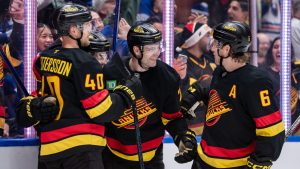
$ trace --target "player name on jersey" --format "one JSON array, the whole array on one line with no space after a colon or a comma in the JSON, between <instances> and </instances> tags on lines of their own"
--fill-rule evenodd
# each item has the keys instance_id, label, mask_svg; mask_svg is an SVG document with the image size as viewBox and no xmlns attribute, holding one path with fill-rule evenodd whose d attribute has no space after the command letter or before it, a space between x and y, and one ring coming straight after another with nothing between
<instances>
[{"instance_id":1,"label":"player name on jersey","mask_svg":"<svg viewBox=\"0 0 300 169\"><path fill-rule=\"evenodd\" d=\"M72 63L64 60L58 59L47 57L41 56L40 58L41 66L41 70L44 71L55 73L68 77L71 69L72 67Z\"/></svg>"}]
</instances>

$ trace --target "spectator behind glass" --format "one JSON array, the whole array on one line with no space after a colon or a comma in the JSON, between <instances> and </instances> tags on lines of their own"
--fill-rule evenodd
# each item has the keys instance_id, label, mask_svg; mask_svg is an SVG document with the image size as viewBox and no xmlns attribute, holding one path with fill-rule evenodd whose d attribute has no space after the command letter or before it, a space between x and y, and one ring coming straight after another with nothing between
<instances>
[{"instance_id":1,"label":"spectator behind glass","mask_svg":"<svg viewBox=\"0 0 300 169\"><path fill-rule=\"evenodd\" d=\"M109 21L109 17L113 14L115 7L115 0L106 0L103 2L98 4L98 6L95 6L96 9L102 19L104 20L108 19ZM108 21L106 21L103 23L108 24Z\"/></svg>"},{"instance_id":2,"label":"spectator behind glass","mask_svg":"<svg viewBox=\"0 0 300 169\"><path fill-rule=\"evenodd\" d=\"M262 32L266 33L270 38L272 40L276 37L280 36L281 17L280 8L280 0L261 0L261 6L262 10L261 15L261 27L259 31Z\"/></svg>"},{"instance_id":3,"label":"spectator behind glass","mask_svg":"<svg viewBox=\"0 0 300 169\"><path fill-rule=\"evenodd\" d=\"M8 42L9 40L8 36L9 38L12 28L12 21L9 16L8 13L9 0L0 0L0 32L0 45Z\"/></svg>"},{"instance_id":4,"label":"spectator behind glass","mask_svg":"<svg viewBox=\"0 0 300 169\"><path fill-rule=\"evenodd\" d=\"M211 29L208 25L196 22L191 22L186 25L181 35L181 40L183 43L180 47L176 49L178 53L178 58L174 60L173 68L177 71L181 79L181 86L180 86L182 93L185 93L189 87L193 84L197 82L201 83L205 87L209 87L211 80L213 71L216 65L208 59L209 48L208 48L211 37L210 33ZM196 118L188 121L189 128L195 132L198 135L202 134L203 126L205 119L205 112L207 108L203 103L195 110ZM182 55L188 58L186 62L179 58L182 57Z\"/></svg>"},{"instance_id":5,"label":"spectator behind glass","mask_svg":"<svg viewBox=\"0 0 300 169\"><path fill-rule=\"evenodd\" d=\"M280 65L281 60L280 49L280 44L281 42L280 37L276 37L272 42L267 54L267 61L268 67L263 68L268 74L270 77L272 81L274 87L275 97L276 104L279 106L280 102ZM299 77L299 68L295 67L294 66L292 70L292 74L291 99L291 114L292 122L294 122L297 117L298 117L300 112L299 109L299 105L298 92L299 86L297 87L298 84L300 80ZM298 135L300 134L299 128L297 131Z\"/></svg>"},{"instance_id":6,"label":"spectator behind glass","mask_svg":"<svg viewBox=\"0 0 300 169\"><path fill-rule=\"evenodd\" d=\"M228 17L228 21L235 21L244 22L248 23L248 14L249 16L248 7L248 1L246 0L231 0L229 7L227 11Z\"/></svg>"},{"instance_id":7,"label":"spectator behind glass","mask_svg":"<svg viewBox=\"0 0 300 169\"><path fill-rule=\"evenodd\" d=\"M294 52L295 56L294 60L296 61L300 61L300 0L293 5L293 10L294 14L293 17L291 21L291 25L292 29L291 28L292 37L291 35L292 40L292 44L294 48Z\"/></svg>"},{"instance_id":8,"label":"spectator behind glass","mask_svg":"<svg viewBox=\"0 0 300 169\"><path fill-rule=\"evenodd\" d=\"M38 23L37 26L37 51L39 52L43 51L47 48L54 42L53 35L51 31L50 27L42 23Z\"/></svg>"},{"instance_id":9,"label":"spectator behind glass","mask_svg":"<svg viewBox=\"0 0 300 169\"><path fill-rule=\"evenodd\" d=\"M121 18L119 22L117 43L116 44L116 52L118 52L120 56L128 56L129 54L129 52L127 42L127 34L130 28L130 26L124 18ZM113 25L105 25L103 29L101 32L110 42L112 45L113 31Z\"/></svg>"},{"instance_id":10,"label":"spectator behind glass","mask_svg":"<svg viewBox=\"0 0 300 169\"><path fill-rule=\"evenodd\" d=\"M139 10L137 16L137 21L146 21L152 14L153 0L141 0L140 3Z\"/></svg>"},{"instance_id":11,"label":"spectator behind glass","mask_svg":"<svg viewBox=\"0 0 300 169\"><path fill-rule=\"evenodd\" d=\"M275 95L276 95L276 102L279 106L279 101L280 79L279 73L280 71L280 37L278 37L273 40L269 49L266 56L266 67L263 68L269 75L273 83Z\"/></svg>"},{"instance_id":12,"label":"spectator behind glass","mask_svg":"<svg viewBox=\"0 0 300 169\"><path fill-rule=\"evenodd\" d=\"M269 49L270 45L270 40L268 36L264 33L258 33L257 36L259 45L258 54L258 60L257 60L259 68L260 67L265 66L266 62L266 55Z\"/></svg>"},{"instance_id":13,"label":"spectator behind glass","mask_svg":"<svg viewBox=\"0 0 300 169\"><path fill-rule=\"evenodd\" d=\"M191 10L191 13L189 17L188 16L188 21L191 22L196 22L203 23L203 24L207 23L208 17L209 17L209 13L208 4L204 2L200 2L202 3L198 3L194 5L193 6Z\"/></svg>"},{"instance_id":14,"label":"spectator behind glass","mask_svg":"<svg viewBox=\"0 0 300 169\"><path fill-rule=\"evenodd\" d=\"M160 15L155 15L150 17L144 22L152 24L153 26L161 32L163 32L163 25L162 16Z\"/></svg>"},{"instance_id":15,"label":"spectator behind glass","mask_svg":"<svg viewBox=\"0 0 300 169\"><path fill-rule=\"evenodd\" d=\"M93 8L90 8L92 19L92 24L94 25L94 29L95 27L97 31L101 31L104 27L104 24L101 17L100 16Z\"/></svg>"},{"instance_id":16,"label":"spectator behind glass","mask_svg":"<svg viewBox=\"0 0 300 169\"><path fill-rule=\"evenodd\" d=\"M164 6L164 1L162 0L141 0L140 5L139 13L138 13L137 17L137 21L145 21L150 18L149 17L157 15L161 15L163 14ZM174 18L176 18L176 17L177 6L174 0Z\"/></svg>"}]
</instances>

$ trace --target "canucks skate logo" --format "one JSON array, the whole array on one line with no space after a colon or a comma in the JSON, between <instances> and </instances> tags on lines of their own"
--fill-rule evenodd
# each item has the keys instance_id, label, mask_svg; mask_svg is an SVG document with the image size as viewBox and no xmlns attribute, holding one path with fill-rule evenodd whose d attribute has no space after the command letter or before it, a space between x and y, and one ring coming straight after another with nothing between
<instances>
[{"instance_id":1,"label":"canucks skate logo","mask_svg":"<svg viewBox=\"0 0 300 169\"><path fill-rule=\"evenodd\" d=\"M137 26L134 30L134 32L139 33L144 33L144 31L142 27L141 26Z\"/></svg>"},{"instance_id":2,"label":"canucks skate logo","mask_svg":"<svg viewBox=\"0 0 300 169\"><path fill-rule=\"evenodd\" d=\"M77 7L73 6L67 6L62 10L65 12L78 12L79 10Z\"/></svg>"},{"instance_id":3,"label":"canucks skate logo","mask_svg":"<svg viewBox=\"0 0 300 169\"><path fill-rule=\"evenodd\" d=\"M206 122L207 126L212 126L217 123L220 118L222 114L226 113L232 110L228 105L226 101L221 101L221 99L219 95L216 90L211 90L209 94L210 96L209 102L208 104L208 108L206 116Z\"/></svg>"},{"instance_id":4,"label":"canucks skate logo","mask_svg":"<svg viewBox=\"0 0 300 169\"><path fill-rule=\"evenodd\" d=\"M225 25L224 28L225 29L235 32L238 30L234 27L230 25Z\"/></svg>"},{"instance_id":5,"label":"canucks skate logo","mask_svg":"<svg viewBox=\"0 0 300 169\"><path fill-rule=\"evenodd\" d=\"M139 126L142 126L147 120L147 116L157 111L157 109L152 102L148 103L147 102L144 98L142 98L136 101L136 105L138 116L138 120ZM119 119L112 122L112 124L118 127L119 128L123 127L127 129L135 129L134 124L134 118L132 108L125 110L124 115L122 115Z\"/></svg>"}]
</instances>

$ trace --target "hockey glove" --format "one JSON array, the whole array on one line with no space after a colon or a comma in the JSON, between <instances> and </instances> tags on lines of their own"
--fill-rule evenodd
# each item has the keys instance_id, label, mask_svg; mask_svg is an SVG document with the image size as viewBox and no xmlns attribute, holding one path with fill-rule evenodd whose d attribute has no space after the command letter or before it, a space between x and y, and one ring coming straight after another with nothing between
<instances>
[{"instance_id":1,"label":"hockey glove","mask_svg":"<svg viewBox=\"0 0 300 169\"><path fill-rule=\"evenodd\" d=\"M117 88L114 89L114 93L121 95L125 102L126 106L126 107L130 107L134 102L142 96L142 86L141 82L139 78L135 76L134 76L130 79L126 80L124 84L121 84L115 87Z\"/></svg>"},{"instance_id":2,"label":"hockey glove","mask_svg":"<svg viewBox=\"0 0 300 169\"><path fill-rule=\"evenodd\" d=\"M194 111L198 106L200 103L204 98L204 89L201 85L200 82L196 82L190 86L187 92L185 92L182 98L181 103L181 111L186 118L191 119L195 118L196 116L194 112Z\"/></svg>"},{"instance_id":3,"label":"hockey glove","mask_svg":"<svg viewBox=\"0 0 300 169\"><path fill-rule=\"evenodd\" d=\"M25 107L26 113L28 117L32 119L34 123L36 123L41 122L39 123L45 124L50 122L54 120L57 115L59 110L56 98L51 96L38 97L34 97L30 96L21 100L21 101L17 106L17 112L21 112L25 105Z\"/></svg>"},{"instance_id":4,"label":"hockey glove","mask_svg":"<svg viewBox=\"0 0 300 169\"><path fill-rule=\"evenodd\" d=\"M252 158L248 158L247 161L247 168L252 169L270 169L272 165L272 162L271 161L259 162Z\"/></svg>"},{"instance_id":5,"label":"hockey glove","mask_svg":"<svg viewBox=\"0 0 300 169\"><path fill-rule=\"evenodd\" d=\"M176 153L175 158L174 158L176 162L181 163L185 163L193 160L195 157L197 153L197 143L196 136L194 132L190 130L188 130L185 134L181 135L175 137L175 143L178 147L179 151L179 153Z\"/></svg>"}]
</instances>

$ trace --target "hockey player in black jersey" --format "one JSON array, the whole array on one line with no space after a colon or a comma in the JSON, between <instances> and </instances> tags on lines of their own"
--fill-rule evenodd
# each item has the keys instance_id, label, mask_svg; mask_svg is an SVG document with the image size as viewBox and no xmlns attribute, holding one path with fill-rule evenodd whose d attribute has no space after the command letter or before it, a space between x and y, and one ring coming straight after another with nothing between
<instances>
[{"instance_id":1,"label":"hockey player in black jersey","mask_svg":"<svg viewBox=\"0 0 300 169\"><path fill-rule=\"evenodd\" d=\"M86 49L91 55L95 57L102 67L109 61L108 55L109 57L110 44L103 34L101 32L95 31L93 32L92 32L89 38L90 43L89 45Z\"/></svg>"},{"instance_id":2,"label":"hockey player in black jersey","mask_svg":"<svg viewBox=\"0 0 300 169\"><path fill-rule=\"evenodd\" d=\"M214 54L216 63L220 65L214 70L212 82L210 87L208 105L204 130L200 144L197 149L198 155L194 161L192 169L209 169L220 168L245 169L270 168L272 164L279 156L284 142L284 127L279 109L274 100L274 92L271 79L265 74L257 68L247 63L248 59L247 51L250 44L251 38L249 27L245 24L238 22L226 22L215 27L213 35L214 39L212 50ZM193 92L190 96L197 96L196 100L204 97L206 93L199 89L198 92ZM196 98L191 97L190 101Z\"/></svg>"},{"instance_id":3,"label":"hockey player in black jersey","mask_svg":"<svg viewBox=\"0 0 300 169\"><path fill-rule=\"evenodd\" d=\"M144 163L146 169L164 169L162 150L163 143L162 143L166 130L170 133L179 149L179 152L174 159L179 162L187 162L192 160L196 152L196 142L195 133L187 129L187 124L180 111L179 96L179 77L174 69L158 59L161 49L161 33L153 26L149 24L139 24L132 27L127 35L128 45L132 56L124 61L128 71L132 74L138 74L140 78L143 88L143 97L137 100L136 103L142 147L142 151ZM107 148L103 153L104 163L105 169L125 169L140 168L134 123L134 117L132 108L125 110L120 118L111 122L106 125L106 130ZM107 81L115 80L119 81L118 77L114 78Z\"/></svg>"},{"instance_id":4,"label":"hockey player in black jersey","mask_svg":"<svg viewBox=\"0 0 300 169\"><path fill-rule=\"evenodd\" d=\"M86 7L75 4L66 4L57 11L55 19L55 26L62 38L62 47L57 47L41 52L35 63L34 68L36 77L41 80L41 87L38 91L42 97L37 97L29 96L22 99L17 108L17 119L20 125L27 127L33 125L39 128L40 143L39 164L39 169L68 169L72 168L83 169L103 169L101 152L106 145L104 134L105 129L104 122L108 122L117 118L121 115L125 108L129 107L134 100L141 98L141 85L140 80L136 78L132 78L119 85L117 89L110 93L104 87L104 76L102 72L102 68L94 57L79 48L89 45L89 38L92 28L90 11Z\"/></svg>"}]
</instances>

